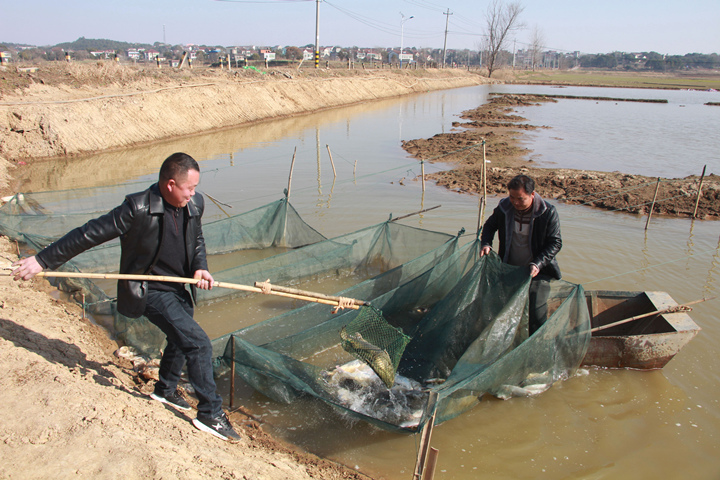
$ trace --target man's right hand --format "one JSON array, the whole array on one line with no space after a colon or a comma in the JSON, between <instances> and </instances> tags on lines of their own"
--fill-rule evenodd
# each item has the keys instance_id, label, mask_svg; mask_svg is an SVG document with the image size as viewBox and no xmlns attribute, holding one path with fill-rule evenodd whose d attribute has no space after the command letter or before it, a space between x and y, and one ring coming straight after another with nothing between
<instances>
[{"instance_id":1,"label":"man's right hand","mask_svg":"<svg viewBox=\"0 0 720 480\"><path fill-rule=\"evenodd\" d=\"M480 252L480 257L484 256L490 253L492 249L491 247L486 245L487 246L482 247L481 251Z\"/></svg>"},{"instance_id":2,"label":"man's right hand","mask_svg":"<svg viewBox=\"0 0 720 480\"><path fill-rule=\"evenodd\" d=\"M11 265L18 268L14 269L12 273L14 280L29 280L39 273L43 271L43 267L38 262L35 256L31 256L18 260Z\"/></svg>"}]
</instances>

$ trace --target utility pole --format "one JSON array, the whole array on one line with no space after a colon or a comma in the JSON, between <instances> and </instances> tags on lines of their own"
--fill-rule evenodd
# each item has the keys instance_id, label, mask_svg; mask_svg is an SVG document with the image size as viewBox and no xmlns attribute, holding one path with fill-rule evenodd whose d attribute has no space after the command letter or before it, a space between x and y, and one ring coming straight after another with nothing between
<instances>
[{"instance_id":1,"label":"utility pole","mask_svg":"<svg viewBox=\"0 0 720 480\"><path fill-rule=\"evenodd\" d=\"M447 12L442 13L447 16L446 17L446 26L445 31L444 42L442 58L442 66L443 70L445 68L446 52L447 37L448 31L449 16L453 14L451 13L450 12L448 7Z\"/></svg>"},{"instance_id":2,"label":"utility pole","mask_svg":"<svg viewBox=\"0 0 720 480\"><path fill-rule=\"evenodd\" d=\"M315 68L318 69L319 67L319 57L320 59L319 50L319 10L320 0L316 0L316 31L314 59L315 61Z\"/></svg>"},{"instance_id":3,"label":"utility pole","mask_svg":"<svg viewBox=\"0 0 720 480\"><path fill-rule=\"evenodd\" d=\"M401 18L401 36L400 53L399 58L400 64L400 68L402 71L402 59L403 51L404 45L403 47L404 33L404 23L408 20L409 20L415 17L411 16L406 18L402 12L400 12Z\"/></svg>"}]
</instances>

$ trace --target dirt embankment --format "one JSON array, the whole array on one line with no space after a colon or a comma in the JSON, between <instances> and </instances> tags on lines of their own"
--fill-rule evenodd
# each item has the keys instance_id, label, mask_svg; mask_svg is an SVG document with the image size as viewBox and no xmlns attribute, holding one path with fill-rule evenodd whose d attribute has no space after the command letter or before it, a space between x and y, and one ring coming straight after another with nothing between
<instances>
[{"instance_id":1,"label":"dirt embankment","mask_svg":"<svg viewBox=\"0 0 720 480\"><path fill-rule=\"evenodd\" d=\"M295 69L260 71L252 69L182 69L137 68L108 62L74 63L54 62L24 69L2 67L0 71L0 156L12 162L34 158L62 156L116 149L282 117L294 116L345 105L421 92L487 83L487 79L463 70L409 70L365 69L355 70Z\"/></svg>"},{"instance_id":2,"label":"dirt embankment","mask_svg":"<svg viewBox=\"0 0 720 480\"><path fill-rule=\"evenodd\" d=\"M453 126L465 128L456 132L435 135L434 137L403 142L404 149L416 158L453 164L455 169L427 175L440 185L459 192L482 193L483 139L487 161L487 194L506 194L506 184L515 174L524 173L535 179L538 192L544 197L557 199L570 203L640 214L648 213L655 197L654 214L693 216L701 178L694 176L678 179L661 179L658 187L657 178L622 173L535 167L531 160L527 160L530 150L519 146L519 138L525 130L551 127L527 125L525 119L512 113L515 107L537 105L541 102L556 101L551 97L519 95L502 95L493 97L489 103L465 112L461 117L467 122L455 122ZM711 174L704 177L696 215L701 218L720 218L720 177Z\"/></svg>"},{"instance_id":3,"label":"dirt embankment","mask_svg":"<svg viewBox=\"0 0 720 480\"><path fill-rule=\"evenodd\" d=\"M129 361L113 354L119 346L109 339L106 332L83 318L80 307L53 299L48 292L56 290L44 279L16 283L8 275L0 275L0 416L0 478L60 478L126 479L197 478L291 480L309 479L332 480L368 478L348 468L293 449L267 435L257 423L238 412L229 417L242 437L238 444L227 443L198 430L189 422L195 412L180 413L146 397L154 385L137 374ZM14 245L5 237L0 237L0 268L17 259Z\"/></svg>"}]
</instances>

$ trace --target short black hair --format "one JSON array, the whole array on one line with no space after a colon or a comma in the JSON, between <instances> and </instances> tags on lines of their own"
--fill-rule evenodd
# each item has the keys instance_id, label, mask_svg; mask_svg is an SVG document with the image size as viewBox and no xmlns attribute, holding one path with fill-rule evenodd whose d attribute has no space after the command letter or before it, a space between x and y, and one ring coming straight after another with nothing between
<instances>
[{"instance_id":1,"label":"short black hair","mask_svg":"<svg viewBox=\"0 0 720 480\"><path fill-rule=\"evenodd\" d=\"M160 169L159 176L159 180L162 182L167 182L171 179L177 179L186 174L190 170L200 171L199 166L195 159L189 155L184 153L179 152L171 155L164 161Z\"/></svg>"},{"instance_id":2,"label":"short black hair","mask_svg":"<svg viewBox=\"0 0 720 480\"><path fill-rule=\"evenodd\" d=\"M535 184L534 180L530 177L526 175L517 175L508 182L507 186L508 190L517 190L522 188L527 194L532 194L535 190Z\"/></svg>"}]
</instances>

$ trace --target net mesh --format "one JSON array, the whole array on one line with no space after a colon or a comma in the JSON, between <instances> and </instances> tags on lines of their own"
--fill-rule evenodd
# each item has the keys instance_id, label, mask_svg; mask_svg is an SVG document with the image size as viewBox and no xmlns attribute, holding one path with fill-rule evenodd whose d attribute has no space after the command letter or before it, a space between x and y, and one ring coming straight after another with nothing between
<instances>
[{"instance_id":1,"label":"net mesh","mask_svg":"<svg viewBox=\"0 0 720 480\"><path fill-rule=\"evenodd\" d=\"M475 241L461 247L432 252L345 290L338 295L369 301L381 311L386 321L412 339L405 348L391 389L384 378L380 387L359 377L359 370L342 346L341 331L353 341L348 325L365 322L359 311L349 311L333 316L326 306L308 305L215 340L218 374L226 374L229 362L235 362L236 372L253 388L276 401L291 402L299 395L311 395L336 408L345 415L366 421L381 428L401 432L415 432L428 421L431 412L426 404L429 392L437 392L436 423L456 417L477 404L486 393L504 398L515 395L533 395L572 375L584 356L589 338L589 317L582 287L561 281L552 283L551 296L560 304L541 329L528 336L529 277L526 269L504 265L495 254L479 257L479 242ZM411 410L398 413L394 404L392 415L382 415L380 404L389 398L398 401L402 387L402 406ZM360 350L374 351L373 347L362 344Z\"/></svg>"},{"instance_id":2,"label":"net mesh","mask_svg":"<svg viewBox=\"0 0 720 480\"><path fill-rule=\"evenodd\" d=\"M384 318L380 310L372 306L367 305L361 307L358 315L340 330L340 336L343 349L357 358L367 363L382 380L387 387L391 388L394 384L396 371L406 346L410 342L411 338L403 333L401 329L391 326Z\"/></svg>"}]
</instances>

